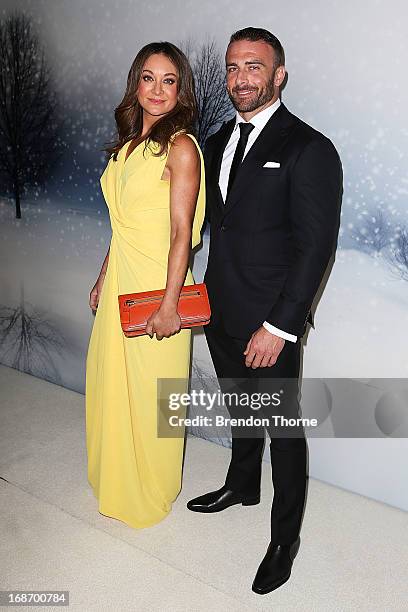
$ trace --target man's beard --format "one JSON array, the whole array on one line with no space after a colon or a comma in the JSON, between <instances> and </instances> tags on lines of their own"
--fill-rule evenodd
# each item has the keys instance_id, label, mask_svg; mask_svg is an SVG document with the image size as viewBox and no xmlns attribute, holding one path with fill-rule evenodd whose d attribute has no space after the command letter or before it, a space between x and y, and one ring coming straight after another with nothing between
<instances>
[{"instance_id":1,"label":"man's beard","mask_svg":"<svg viewBox=\"0 0 408 612\"><path fill-rule=\"evenodd\" d=\"M238 89L234 87L231 93L228 90L228 94L233 105L238 112L251 112L264 105L272 99L274 95L274 73L271 78L267 83L265 89L259 92L258 88L250 87L242 87L241 90L253 90L257 95L252 96L246 100L237 99L233 93Z\"/></svg>"}]
</instances>

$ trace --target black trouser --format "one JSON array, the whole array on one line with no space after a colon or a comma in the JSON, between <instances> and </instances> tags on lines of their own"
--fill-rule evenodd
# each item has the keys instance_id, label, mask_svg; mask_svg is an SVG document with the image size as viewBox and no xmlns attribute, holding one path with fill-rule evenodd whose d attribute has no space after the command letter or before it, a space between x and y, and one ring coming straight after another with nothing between
<instances>
[{"instance_id":1,"label":"black trouser","mask_svg":"<svg viewBox=\"0 0 408 612\"><path fill-rule=\"evenodd\" d=\"M287 417L299 417L298 390L298 381L300 366L300 342L293 343L286 341L275 365L270 367L254 369L246 366L244 351L248 341L228 336L220 319L216 324L211 323L204 328L215 370L223 393L231 391L231 380L239 379L237 383L241 391L246 392L255 390L259 392L276 391L276 379L285 384L285 400L277 413L267 408L260 409L256 415L252 409L226 405L232 418L251 414L257 417L274 414L282 414ZM271 425L266 427L270 436L270 450L274 495L271 514L271 542L279 544L289 544L295 541L299 535L305 501L307 476L306 455L307 449L303 428L290 428L287 435L281 436L282 430L276 429L274 420ZM231 426L232 440L232 455L225 483L228 488L240 493L247 498L256 498L260 491L261 468L265 436L265 427L247 427ZM247 379L243 386L242 379Z\"/></svg>"}]
</instances>

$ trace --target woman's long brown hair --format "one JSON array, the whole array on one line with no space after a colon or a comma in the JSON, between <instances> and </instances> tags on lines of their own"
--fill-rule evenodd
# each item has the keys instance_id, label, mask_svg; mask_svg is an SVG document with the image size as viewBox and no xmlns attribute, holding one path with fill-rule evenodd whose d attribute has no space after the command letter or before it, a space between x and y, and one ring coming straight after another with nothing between
<instances>
[{"instance_id":1,"label":"woman's long brown hair","mask_svg":"<svg viewBox=\"0 0 408 612\"><path fill-rule=\"evenodd\" d=\"M168 42L154 42L146 45L138 53L133 62L128 75L126 90L123 99L115 110L115 117L117 129L117 142L104 149L116 162L118 152L127 141L140 138L143 126L143 109L139 103L136 93L141 77L143 68L148 58L154 54L163 54L174 64L178 71L178 100L175 108L157 121L152 127L146 139L145 148L152 142L157 143L160 149L152 154L160 156L168 151L168 147L173 135L180 130L191 132L197 115L197 107L192 69L185 54L173 44Z\"/></svg>"}]
</instances>

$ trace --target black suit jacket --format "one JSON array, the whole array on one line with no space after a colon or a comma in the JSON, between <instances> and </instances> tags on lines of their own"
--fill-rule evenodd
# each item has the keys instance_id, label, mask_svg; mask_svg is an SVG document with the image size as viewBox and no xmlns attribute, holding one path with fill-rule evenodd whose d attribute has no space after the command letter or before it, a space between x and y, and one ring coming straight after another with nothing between
<instances>
[{"instance_id":1,"label":"black suit jacket","mask_svg":"<svg viewBox=\"0 0 408 612\"><path fill-rule=\"evenodd\" d=\"M207 206L206 217L210 224L209 258L204 279L208 290L214 323L222 315L227 333L234 337L248 339L265 320L279 328L299 336L303 336L308 321L312 323L310 309L329 261L336 248L339 225L342 190L342 167L337 151L330 140L289 112L282 103L269 120L244 158L225 204L218 183L223 152L235 125L235 118L224 124L218 132L207 139L204 153L206 173ZM280 162L280 168L263 168L267 161Z\"/></svg>"}]
</instances>

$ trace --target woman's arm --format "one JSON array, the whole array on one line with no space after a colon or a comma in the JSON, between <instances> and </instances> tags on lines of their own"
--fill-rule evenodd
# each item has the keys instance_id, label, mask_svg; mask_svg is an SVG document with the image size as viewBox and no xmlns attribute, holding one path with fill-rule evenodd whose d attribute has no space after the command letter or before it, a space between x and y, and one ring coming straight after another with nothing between
<instances>
[{"instance_id":1,"label":"woman's arm","mask_svg":"<svg viewBox=\"0 0 408 612\"><path fill-rule=\"evenodd\" d=\"M108 265L110 249L110 245L109 247L106 256L103 262L99 276L99 279L102 275L104 277L106 274L107 267Z\"/></svg>"},{"instance_id":2,"label":"woman's arm","mask_svg":"<svg viewBox=\"0 0 408 612\"><path fill-rule=\"evenodd\" d=\"M108 264L109 258L110 247L109 247L101 268L100 273L97 280L90 293L89 301L89 305L92 310L95 311L98 305L99 299L101 293L106 272Z\"/></svg>"},{"instance_id":3,"label":"woman's arm","mask_svg":"<svg viewBox=\"0 0 408 612\"><path fill-rule=\"evenodd\" d=\"M151 336L156 332L156 338L169 337L180 330L181 322L177 310L178 301L185 278L191 253L191 241L193 220L200 186L201 164L199 153L195 144L190 137L184 134L180 134L175 139L169 153L166 165L170 173L170 246L168 258L167 278L165 293L160 308L150 317L147 328L147 332Z\"/></svg>"},{"instance_id":4,"label":"woman's arm","mask_svg":"<svg viewBox=\"0 0 408 612\"><path fill-rule=\"evenodd\" d=\"M167 166L170 172L170 246L168 260L166 290L161 306L177 309L178 301L187 270L191 253L191 245L192 227L200 184L201 161L196 146L189 136L184 134L177 136L168 156Z\"/></svg>"}]
</instances>

